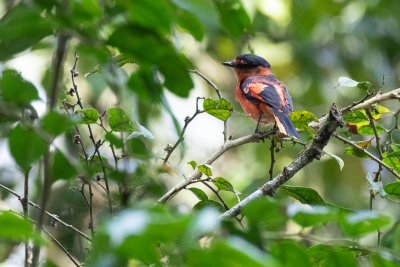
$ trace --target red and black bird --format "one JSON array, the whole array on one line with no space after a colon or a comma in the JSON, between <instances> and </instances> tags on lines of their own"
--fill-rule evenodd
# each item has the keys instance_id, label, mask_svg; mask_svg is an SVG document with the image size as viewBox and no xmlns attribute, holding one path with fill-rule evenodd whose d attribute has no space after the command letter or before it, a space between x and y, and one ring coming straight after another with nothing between
<instances>
[{"instance_id":1,"label":"red and black bird","mask_svg":"<svg viewBox=\"0 0 400 267\"><path fill-rule=\"evenodd\" d=\"M232 61L221 63L224 65L234 68L238 79L236 87L236 98L240 103L246 114L250 116L253 120L257 121L257 125L256 132L260 123L267 125L273 124L277 126L280 132L286 135L299 138L297 131L288 115L293 111L293 104L290 95L285 87L275 76L272 72L270 64L263 58L259 56L251 54L244 54L237 57Z\"/></svg>"}]
</instances>

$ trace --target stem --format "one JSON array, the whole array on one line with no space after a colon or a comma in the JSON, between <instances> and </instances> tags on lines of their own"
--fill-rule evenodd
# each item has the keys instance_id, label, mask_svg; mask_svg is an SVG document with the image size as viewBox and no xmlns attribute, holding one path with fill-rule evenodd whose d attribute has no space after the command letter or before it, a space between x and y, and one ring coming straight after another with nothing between
<instances>
[{"instance_id":1,"label":"stem","mask_svg":"<svg viewBox=\"0 0 400 267\"><path fill-rule=\"evenodd\" d=\"M29 171L28 171L24 173L24 197L21 199L20 200L23 210L24 218L27 219L28 219L28 205L29 181ZM26 242L25 243L25 267L30 266L30 265L32 262L32 250L31 252L29 241L28 241Z\"/></svg>"},{"instance_id":2,"label":"stem","mask_svg":"<svg viewBox=\"0 0 400 267\"><path fill-rule=\"evenodd\" d=\"M165 164L169 161L168 160L173 152L177 147L184 139L184 135L188 125L196 116L204 112L204 111L199 110L198 103L198 101L201 99L205 99L202 97L197 97L196 102L196 110L194 114L190 117L186 117L185 119L185 123L181 131L181 133L176 143L171 147L168 146L165 150L167 151L167 154L163 162L163 164Z\"/></svg>"},{"instance_id":3,"label":"stem","mask_svg":"<svg viewBox=\"0 0 400 267\"><path fill-rule=\"evenodd\" d=\"M275 161L274 155L275 143L275 142L274 138L271 139L270 154L270 168L269 170L270 180L274 179L273 178L273 169Z\"/></svg>"},{"instance_id":4,"label":"stem","mask_svg":"<svg viewBox=\"0 0 400 267\"><path fill-rule=\"evenodd\" d=\"M365 109L365 110L370 122L370 125L373 129L375 137L377 150L378 150L379 158L381 161L383 158L383 156L380 144L380 140L373 117L371 113L370 108ZM374 182L378 182L379 180L382 169L382 165L378 165L378 171L375 173ZM373 200L375 197L374 193L371 189L370 191L370 200L369 202L370 206L369 206L371 211L373 207ZM380 242L381 232L378 228L377 246L380 247Z\"/></svg>"},{"instance_id":5,"label":"stem","mask_svg":"<svg viewBox=\"0 0 400 267\"><path fill-rule=\"evenodd\" d=\"M59 89L60 80L62 76L62 72L61 72L67 48L67 43L69 38L70 37L62 33L59 33L57 41L57 48L54 57L53 64L54 68L52 80L52 84L50 90L50 94L48 102L48 108L50 111L54 109L57 101L57 97ZM40 233L43 227L45 211L49 197L51 184L52 184L52 178L50 172L50 164L49 160L50 154L50 147L49 145L47 152L44 156L44 178L42 194L41 205L41 209L38 216L38 223L37 228ZM40 254L40 245L34 245L33 251L32 266L37 267Z\"/></svg>"}]
</instances>

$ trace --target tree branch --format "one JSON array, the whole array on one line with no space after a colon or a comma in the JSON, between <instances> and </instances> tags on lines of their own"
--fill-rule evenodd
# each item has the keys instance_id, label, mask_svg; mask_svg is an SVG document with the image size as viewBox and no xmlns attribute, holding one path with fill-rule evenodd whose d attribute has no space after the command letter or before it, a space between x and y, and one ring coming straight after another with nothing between
<instances>
[{"instance_id":1,"label":"tree branch","mask_svg":"<svg viewBox=\"0 0 400 267\"><path fill-rule=\"evenodd\" d=\"M222 99L222 94L221 96L220 90L215 84L204 75L197 70L195 68L194 70L190 70L190 72L197 74L199 76L207 82L215 91L219 99ZM228 125L227 125L229 117L228 119L224 121L224 129L223 133L224 137L224 142L226 142L228 138Z\"/></svg>"},{"instance_id":2,"label":"tree branch","mask_svg":"<svg viewBox=\"0 0 400 267\"><path fill-rule=\"evenodd\" d=\"M342 127L344 123L341 117L341 113L337 108L335 104L333 104L330 110L328 118L321 128L319 129L312 142L306 149L302 151L292 163L283 169L284 170L272 180L266 183L246 198L222 215L223 217L228 216L232 217L238 215L243 207L255 199L267 195L272 196L279 187L290 179L300 170L315 159L319 159L321 157L323 149L326 145L332 135L338 126Z\"/></svg>"},{"instance_id":3,"label":"tree branch","mask_svg":"<svg viewBox=\"0 0 400 267\"><path fill-rule=\"evenodd\" d=\"M365 99L370 96L368 95L359 101L347 107L341 109L341 112L344 114L348 112L357 110L367 108L382 101L389 100L400 100L400 88L398 88L384 94L379 93L373 97L367 100L365 100ZM326 115L321 117L318 121L319 122L311 122L308 126L312 128L317 129L325 122L328 116L329 115Z\"/></svg>"},{"instance_id":4,"label":"tree branch","mask_svg":"<svg viewBox=\"0 0 400 267\"><path fill-rule=\"evenodd\" d=\"M219 150L218 150L207 159L204 163L210 165L222 155L229 150L238 146L249 143L253 143L261 141L272 136L276 134L276 130L272 130L262 133L257 133L232 140L229 140L222 145ZM158 200L159 203L164 203L177 194L181 190L194 181L201 178L202 174L197 169L191 173L187 178L187 179L175 186L171 189Z\"/></svg>"}]
</instances>

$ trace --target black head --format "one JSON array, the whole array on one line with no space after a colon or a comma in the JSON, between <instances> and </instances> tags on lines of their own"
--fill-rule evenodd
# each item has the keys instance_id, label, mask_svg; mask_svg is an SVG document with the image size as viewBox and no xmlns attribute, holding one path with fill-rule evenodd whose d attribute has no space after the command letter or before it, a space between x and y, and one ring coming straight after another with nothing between
<instances>
[{"instance_id":1,"label":"black head","mask_svg":"<svg viewBox=\"0 0 400 267\"><path fill-rule=\"evenodd\" d=\"M251 54L244 54L237 57L232 61L221 63L224 65L236 68L245 69L255 68L261 66L266 68L270 68L271 67L269 63L263 58L259 56Z\"/></svg>"}]
</instances>

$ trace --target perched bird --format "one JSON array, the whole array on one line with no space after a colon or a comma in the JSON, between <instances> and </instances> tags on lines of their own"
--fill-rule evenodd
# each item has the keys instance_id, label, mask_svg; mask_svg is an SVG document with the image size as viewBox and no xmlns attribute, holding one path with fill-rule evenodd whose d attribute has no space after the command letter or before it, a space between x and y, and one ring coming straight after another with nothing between
<instances>
[{"instance_id":1,"label":"perched bird","mask_svg":"<svg viewBox=\"0 0 400 267\"><path fill-rule=\"evenodd\" d=\"M224 62L221 64L231 67L235 70L238 80L236 87L236 98L240 103L245 113L257 122L257 132L260 123L267 125L273 124L277 126L280 132L286 135L299 138L297 131L288 115L293 111L293 104L290 95L285 87L275 76L272 72L270 64L263 58L259 56L251 54L245 54L237 57L233 60L228 62Z\"/></svg>"}]
</instances>

